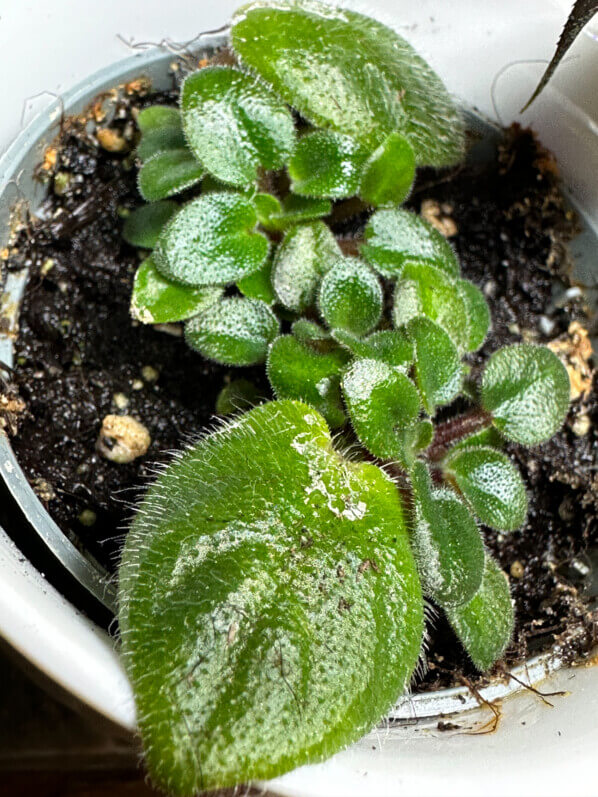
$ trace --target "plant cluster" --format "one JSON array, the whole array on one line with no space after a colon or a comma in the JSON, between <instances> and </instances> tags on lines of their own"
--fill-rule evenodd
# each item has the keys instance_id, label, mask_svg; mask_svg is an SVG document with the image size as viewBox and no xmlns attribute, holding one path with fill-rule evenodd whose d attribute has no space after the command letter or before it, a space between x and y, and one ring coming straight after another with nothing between
<instances>
[{"instance_id":1,"label":"plant cluster","mask_svg":"<svg viewBox=\"0 0 598 797\"><path fill-rule=\"evenodd\" d=\"M186 342L206 358L237 367L264 362L276 400L256 407L190 447L162 473L146 495L126 541L120 573L120 618L125 662L135 690L150 772L162 786L181 794L275 774L330 754L371 728L408 683L422 650L424 597L444 612L477 668L485 671L501 656L512 635L513 615L507 579L485 549L478 523L509 533L523 524L528 504L520 474L502 449L504 439L532 447L554 435L566 416L570 388L566 369L549 349L527 345L510 346L492 353L479 380L471 377L466 358L483 344L490 325L490 311L480 290L461 276L457 255L443 236L418 216L402 208L419 165L444 166L463 156L463 127L457 110L432 69L394 32L368 17L308 0L282 0L272 4L256 3L237 12L230 32L236 66L209 66L189 75L182 86L180 109L154 106L139 113L139 192L149 202L127 218L123 235L134 245L153 250L136 274L131 311L143 323L185 322ZM325 220L344 201L371 209L357 256L346 256ZM258 400L251 384L242 380L227 387L218 403L221 411ZM459 399L470 409L436 422L436 410ZM183 205L171 198L184 191Z\"/></svg>"}]
</instances>

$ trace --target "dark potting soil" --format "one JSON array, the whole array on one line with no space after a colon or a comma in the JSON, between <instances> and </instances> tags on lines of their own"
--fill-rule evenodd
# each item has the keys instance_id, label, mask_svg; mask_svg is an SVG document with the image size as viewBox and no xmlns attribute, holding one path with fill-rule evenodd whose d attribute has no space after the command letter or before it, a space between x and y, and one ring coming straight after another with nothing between
<instances>
[{"instance_id":1,"label":"dark potting soil","mask_svg":"<svg viewBox=\"0 0 598 797\"><path fill-rule=\"evenodd\" d=\"M174 327L164 331L133 322L128 312L132 281L140 257L121 237L122 217L140 203L133 152L137 135L134 120L139 109L155 102L176 103L176 92L151 94L139 80L96 103L84 116L66 121L56 146L49 149L39 171L50 190L41 218L24 225L12 250L4 252L4 269L31 268L22 307L14 379L4 395L5 426L14 432L13 447L25 473L58 525L77 544L114 572L132 503L142 492L155 464L168 461L169 453L212 424L216 395L230 377L245 376L270 395L262 368L235 370L208 363L188 349ZM507 536L485 529L486 542L509 575L518 620L513 643L497 670L556 643L570 659L589 651L597 637L596 617L588 602L593 596L593 547L598 543L596 462L598 403L594 376L584 372L586 310L577 290L556 307L552 297L555 277L569 286L569 262L564 244L576 231L576 221L559 192L555 163L527 131L510 129L492 160L441 173L422 171L409 204L446 230L459 253L464 274L484 291L492 309L493 330L480 354L470 360L475 375L483 358L502 344L527 340L556 343L587 390L572 406L566 426L552 441L532 452L509 446L530 488L530 510L526 527ZM429 632L427 673L421 677L418 689L436 689L474 677L474 671L446 623L439 615ZM109 462L95 450L102 419L110 413L131 415L144 423L152 438L147 455L125 466ZM335 231L358 233L363 219L339 222Z\"/></svg>"}]
</instances>

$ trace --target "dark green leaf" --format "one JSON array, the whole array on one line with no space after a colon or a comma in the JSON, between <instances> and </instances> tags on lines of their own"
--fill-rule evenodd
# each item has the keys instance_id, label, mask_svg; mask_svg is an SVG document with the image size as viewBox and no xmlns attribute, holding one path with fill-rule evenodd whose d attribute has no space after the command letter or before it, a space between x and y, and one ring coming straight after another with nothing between
<instances>
[{"instance_id":1,"label":"dark green leaf","mask_svg":"<svg viewBox=\"0 0 598 797\"><path fill-rule=\"evenodd\" d=\"M307 319L301 318L293 323L291 329L293 335L300 341L307 344L320 344L331 340L331 336L325 329L314 322Z\"/></svg>"},{"instance_id":2,"label":"dark green leaf","mask_svg":"<svg viewBox=\"0 0 598 797\"><path fill-rule=\"evenodd\" d=\"M379 322L382 312L383 297L381 285L377 277L366 264L355 258L342 258L326 272L322 280L319 292L319 305L321 314L329 327L343 329L359 336L369 333Z\"/></svg>"},{"instance_id":3,"label":"dark green leaf","mask_svg":"<svg viewBox=\"0 0 598 797\"><path fill-rule=\"evenodd\" d=\"M237 286L243 295L249 298L258 299L265 302L269 305L275 304L276 296L272 284L272 264L271 260L267 260L265 264L257 271L237 281Z\"/></svg>"},{"instance_id":4,"label":"dark green leaf","mask_svg":"<svg viewBox=\"0 0 598 797\"><path fill-rule=\"evenodd\" d=\"M334 333L334 338L359 358L380 360L393 367L405 371L412 364L414 357L414 347L412 341L403 330L382 330L373 333L366 338L359 338L345 331L336 329Z\"/></svg>"},{"instance_id":5,"label":"dark green leaf","mask_svg":"<svg viewBox=\"0 0 598 797\"><path fill-rule=\"evenodd\" d=\"M288 167L292 191L303 196L340 198L355 196L358 192L362 167L367 158L367 152L350 137L328 130L318 130L302 137L299 141Z\"/></svg>"},{"instance_id":6,"label":"dark green leaf","mask_svg":"<svg viewBox=\"0 0 598 797\"><path fill-rule=\"evenodd\" d=\"M408 377L379 360L363 359L352 363L343 377L342 386L346 404L353 427L361 443L375 456L385 459L395 459L404 465L409 458L410 452L406 451L404 433L416 424L420 408L420 401L416 388Z\"/></svg>"},{"instance_id":7,"label":"dark green leaf","mask_svg":"<svg viewBox=\"0 0 598 797\"><path fill-rule=\"evenodd\" d=\"M524 523L527 512L527 498L525 488L520 473L506 455L490 447L473 447L459 449L450 453L443 463L443 469L447 477L454 482L470 505L478 518L483 524L502 531L511 531L521 527Z\"/></svg>"},{"instance_id":8,"label":"dark green leaf","mask_svg":"<svg viewBox=\"0 0 598 797\"><path fill-rule=\"evenodd\" d=\"M424 317L412 319L407 326L407 332L414 344L415 358L415 381L420 391L425 409L430 415L434 415L436 406L449 403L457 396L461 388L462 378L461 366L457 349L446 332L434 322Z\"/></svg>"},{"instance_id":9,"label":"dark green leaf","mask_svg":"<svg viewBox=\"0 0 598 797\"><path fill-rule=\"evenodd\" d=\"M410 192L415 176L415 154L408 140L405 136L395 132L390 134L375 151L364 165L359 188L359 195L370 204L376 206L399 204L403 202Z\"/></svg>"},{"instance_id":10,"label":"dark green leaf","mask_svg":"<svg viewBox=\"0 0 598 797\"><path fill-rule=\"evenodd\" d=\"M214 66L201 69L187 77L181 90L181 102L184 130L191 149L209 172L222 182L240 186L248 185L257 179L259 167L278 169L286 163L294 148L295 130L290 110L270 90L247 74L227 66Z\"/></svg>"},{"instance_id":11,"label":"dark green leaf","mask_svg":"<svg viewBox=\"0 0 598 797\"><path fill-rule=\"evenodd\" d=\"M220 192L201 196L185 205L171 220L160 235L154 254L157 266L166 277L189 285L225 284L234 282L259 270L265 263L268 255L269 245L265 236L255 231L257 220L255 209L250 200L240 194L232 192Z\"/></svg>"},{"instance_id":12,"label":"dark green leaf","mask_svg":"<svg viewBox=\"0 0 598 797\"><path fill-rule=\"evenodd\" d=\"M469 339L467 347L468 351L476 351L483 343L489 330L491 322L490 310L483 294L474 284L467 280L462 279L457 281L458 287L465 302L467 311L468 319Z\"/></svg>"},{"instance_id":13,"label":"dark green leaf","mask_svg":"<svg viewBox=\"0 0 598 797\"><path fill-rule=\"evenodd\" d=\"M440 233L423 219L412 212L401 209L389 208L379 210L372 215L365 229L365 243L361 248L361 253L371 266L384 276L391 278L399 276L406 261L419 261L433 265L453 276L459 276L459 264L453 248Z\"/></svg>"},{"instance_id":14,"label":"dark green leaf","mask_svg":"<svg viewBox=\"0 0 598 797\"><path fill-rule=\"evenodd\" d=\"M549 439L563 424L569 406L570 394L570 381L565 367L554 353L545 347L523 344L505 347L492 355L483 374L481 396L482 404L485 410L492 414L494 424L505 437L523 445L532 446Z\"/></svg>"},{"instance_id":15,"label":"dark green leaf","mask_svg":"<svg viewBox=\"0 0 598 797\"><path fill-rule=\"evenodd\" d=\"M323 414L333 429L344 424L345 416L340 391L340 379L347 360L345 353L339 349L322 354L290 335L284 335L275 340L270 349L267 368L268 376L275 394L279 398L291 398L304 400Z\"/></svg>"},{"instance_id":16,"label":"dark green leaf","mask_svg":"<svg viewBox=\"0 0 598 797\"><path fill-rule=\"evenodd\" d=\"M238 379L232 381L224 386L218 395L216 402L216 413L223 416L235 414L241 411L245 411L258 404L262 401L264 397L253 383L245 379Z\"/></svg>"},{"instance_id":17,"label":"dark green leaf","mask_svg":"<svg viewBox=\"0 0 598 797\"><path fill-rule=\"evenodd\" d=\"M133 246L149 249L153 249L164 226L179 208L178 203L168 200L162 200L142 206L134 210L124 221L122 234L124 239Z\"/></svg>"},{"instance_id":18,"label":"dark green leaf","mask_svg":"<svg viewBox=\"0 0 598 797\"><path fill-rule=\"evenodd\" d=\"M131 302L131 313L134 318L145 324L154 324L171 323L191 318L219 300L223 292L222 288L211 286L196 288L171 282L165 279L156 268L151 255L139 267L135 276Z\"/></svg>"},{"instance_id":19,"label":"dark green leaf","mask_svg":"<svg viewBox=\"0 0 598 797\"><path fill-rule=\"evenodd\" d=\"M439 78L407 42L394 31L377 21L357 13L318 2L300 3L291 1L272 4L262 2L241 8L233 18L232 45L244 64L254 70L306 119L318 125L353 137L371 151L381 144L389 134L398 131L408 137L415 151L418 164L441 166L459 161L463 152L463 127L460 115Z\"/></svg>"},{"instance_id":20,"label":"dark green leaf","mask_svg":"<svg viewBox=\"0 0 598 797\"><path fill-rule=\"evenodd\" d=\"M142 134L140 142L137 148L137 155L143 162L159 152L175 149L185 149L186 143L183 132L180 111L176 108L160 105L154 105L143 110L138 114L137 123Z\"/></svg>"},{"instance_id":21,"label":"dark green leaf","mask_svg":"<svg viewBox=\"0 0 598 797\"><path fill-rule=\"evenodd\" d=\"M270 216L268 229L276 231L283 231L288 229L292 226L298 224L327 216L331 213L332 207L331 202L326 199L296 196L290 193L282 202L280 214Z\"/></svg>"},{"instance_id":22,"label":"dark green leaf","mask_svg":"<svg viewBox=\"0 0 598 797\"><path fill-rule=\"evenodd\" d=\"M430 476L424 463L418 460L411 471L415 503L415 520L411 540L424 592L444 608L466 603L474 596L481 584L484 570L484 546L474 519L467 508L454 493L447 489L432 490Z\"/></svg>"},{"instance_id":23,"label":"dark green leaf","mask_svg":"<svg viewBox=\"0 0 598 797\"><path fill-rule=\"evenodd\" d=\"M184 190L198 183L206 171L188 149L173 149L153 154L142 166L138 175L138 186L140 194L146 201L151 202L167 198Z\"/></svg>"},{"instance_id":24,"label":"dark green leaf","mask_svg":"<svg viewBox=\"0 0 598 797\"><path fill-rule=\"evenodd\" d=\"M185 338L190 347L200 352L204 357L223 364L238 366L251 365L265 361L269 345L278 334L279 326L278 320L267 304L261 301L242 297L231 297L222 299L185 324Z\"/></svg>"},{"instance_id":25,"label":"dark green leaf","mask_svg":"<svg viewBox=\"0 0 598 797\"><path fill-rule=\"evenodd\" d=\"M167 468L148 492L125 543L119 578L119 618L124 666L134 688L138 718L150 775L158 787L181 796L258 779L267 780L299 765L324 759L361 737L381 718L408 682L419 656L423 625L422 598L396 487L375 465L345 463L335 451L323 418L304 404L286 401L267 403L198 442Z\"/></svg>"},{"instance_id":26,"label":"dark green leaf","mask_svg":"<svg viewBox=\"0 0 598 797\"><path fill-rule=\"evenodd\" d=\"M477 669L483 672L502 656L511 639L514 623L514 616L507 578L493 559L487 554L482 584L477 593L467 604L447 609L446 613L451 624Z\"/></svg>"}]
</instances>

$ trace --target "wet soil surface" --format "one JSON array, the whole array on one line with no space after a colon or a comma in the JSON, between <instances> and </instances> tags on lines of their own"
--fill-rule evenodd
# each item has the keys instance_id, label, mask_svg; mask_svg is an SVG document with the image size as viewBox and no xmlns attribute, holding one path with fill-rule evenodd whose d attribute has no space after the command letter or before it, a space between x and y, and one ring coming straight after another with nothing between
<instances>
[{"instance_id":1,"label":"wet soil surface","mask_svg":"<svg viewBox=\"0 0 598 797\"><path fill-rule=\"evenodd\" d=\"M121 240L122 216L141 202L136 189L134 118L138 109L154 102L175 103L175 91L158 96L146 93L144 85L131 84L103 104L97 103L84 118L70 120L40 168L40 178L48 182L49 195L42 218L24 226L12 250L4 252L3 269L31 268L21 314L14 380L3 396L13 410L0 409L24 472L65 534L114 572L132 503L141 492L155 466L212 423L216 396L227 378L246 375L268 395L262 368L237 371L207 363L187 348L180 337L132 322L129 313L130 291L140 254ZM527 132L512 129L490 161L444 173L422 172L409 204L444 228L460 255L464 275L481 287L490 301L494 331L471 363L475 375L482 359L502 344L529 340L554 344L583 389L573 405L565 428L549 443L531 452L510 446L530 488L530 513L524 529L505 536L486 529L486 542L510 577L517 618L514 641L499 669L555 644L570 659L590 650L597 637L596 617L591 613L593 548L598 540L596 456L598 409L596 386L587 363L586 317L582 293L572 290L557 307L552 298L555 276L569 287L566 241L576 232L576 221L559 194L555 164ZM103 417L126 412L143 422L152 437L148 455L127 465L112 464L97 453L96 442ZM419 689L437 689L475 676L446 622L438 616L429 632L427 672L420 678ZM359 231L359 221L339 222L336 232Z\"/></svg>"}]
</instances>

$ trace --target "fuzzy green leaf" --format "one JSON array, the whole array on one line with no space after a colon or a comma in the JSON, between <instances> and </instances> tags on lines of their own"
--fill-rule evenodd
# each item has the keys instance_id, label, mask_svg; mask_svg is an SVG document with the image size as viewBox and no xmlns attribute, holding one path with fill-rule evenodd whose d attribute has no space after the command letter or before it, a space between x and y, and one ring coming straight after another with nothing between
<instances>
[{"instance_id":1,"label":"fuzzy green leaf","mask_svg":"<svg viewBox=\"0 0 598 797\"><path fill-rule=\"evenodd\" d=\"M430 477L424 462L417 461L411 472L415 504L415 520L411 540L424 592L444 608L466 603L474 596L481 584L484 568L484 545L473 516L455 494L448 489L432 490Z\"/></svg>"},{"instance_id":2,"label":"fuzzy green leaf","mask_svg":"<svg viewBox=\"0 0 598 797\"><path fill-rule=\"evenodd\" d=\"M404 432L416 424L420 408L420 401L417 390L408 377L378 360L364 359L353 362L347 370L343 378L342 387L348 412L355 431L362 444L375 456L385 459L396 459L403 465L409 460L411 452L406 450Z\"/></svg>"},{"instance_id":3,"label":"fuzzy green leaf","mask_svg":"<svg viewBox=\"0 0 598 797\"><path fill-rule=\"evenodd\" d=\"M324 222L315 221L295 227L287 232L275 255L272 279L274 290L280 302L290 310L300 313L315 303L316 292L322 276L333 266L342 255L334 237Z\"/></svg>"},{"instance_id":4,"label":"fuzzy green leaf","mask_svg":"<svg viewBox=\"0 0 598 797\"><path fill-rule=\"evenodd\" d=\"M447 477L456 484L478 518L483 524L502 531L511 531L521 527L524 523L527 512L527 497L521 474L505 454L489 447L473 447L460 449L450 453L443 463L443 470Z\"/></svg>"},{"instance_id":5,"label":"fuzzy green leaf","mask_svg":"<svg viewBox=\"0 0 598 797\"><path fill-rule=\"evenodd\" d=\"M367 152L351 137L328 130L317 130L302 137L299 141L288 167L289 175L292 181L291 188L294 193L305 196L339 198L355 196L358 192L362 167L367 158Z\"/></svg>"},{"instance_id":6,"label":"fuzzy green leaf","mask_svg":"<svg viewBox=\"0 0 598 797\"><path fill-rule=\"evenodd\" d=\"M187 146L183 131L180 111L176 108L160 105L154 105L143 110L138 114L137 123L142 135L137 150L137 155L143 162L157 153L167 150L183 149Z\"/></svg>"},{"instance_id":7,"label":"fuzzy green leaf","mask_svg":"<svg viewBox=\"0 0 598 797\"><path fill-rule=\"evenodd\" d=\"M318 345L331 340L330 333L319 325L305 318L301 318L293 323L291 329L292 333L300 342L308 344L314 344Z\"/></svg>"},{"instance_id":8,"label":"fuzzy green leaf","mask_svg":"<svg viewBox=\"0 0 598 797\"><path fill-rule=\"evenodd\" d=\"M382 330L373 333L366 338L358 338L345 330L333 330L334 338L359 358L379 360L390 366L405 371L413 363L414 355L414 347L412 341L403 330Z\"/></svg>"},{"instance_id":9,"label":"fuzzy green leaf","mask_svg":"<svg viewBox=\"0 0 598 797\"><path fill-rule=\"evenodd\" d=\"M258 779L269 779L302 764L323 760L362 736L382 717L409 681L419 655L423 625L422 599L396 486L372 464L348 464L334 451L326 424L314 410L299 402L269 402L193 445L160 475L148 492L126 540L119 576L119 618L124 666L134 689L140 728L150 775L158 787L180 797Z\"/></svg>"},{"instance_id":10,"label":"fuzzy green leaf","mask_svg":"<svg viewBox=\"0 0 598 797\"><path fill-rule=\"evenodd\" d=\"M157 270L152 255L139 266L135 276L131 301L131 316L145 324L158 324L178 322L195 316L211 305L217 302L223 292L222 288L214 286L206 286L199 288L181 285L169 281Z\"/></svg>"},{"instance_id":11,"label":"fuzzy green leaf","mask_svg":"<svg viewBox=\"0 0 598 797\"><path fill-rule=\"evenodd\" d=\"M251 201L240 194L232 192L215 192L198 198L186 204L171 220L160 235L154 254L157 268L168 278L188 285L229 284L259 270L264 264L268 256L269 244L265 236L255 231L257 220L255 209Z\"/></svg>"},{"instance_id":12,"label":"fuzzy green leaf","mask_svg":"<svg viewBox=\"0 0 598 797\"><path fill-rule=\"evenodd\" d=\"M467 604L446 609L449 621L477 669L483 672L490 668L503 654L511 639L514 623L514 615L507 578L494 560L487 554L482 583L478 591Z\"/></svg>"},{"instance_id":13,"label":"fuzzy green leaf","mask_svg":"<svg viewBox=\"0 0 598 797\"><path fill-rule=\"evenodd\" d=\"M466 351L470 341L469 321L466 303L455 280L440 269L430 265L408 261L404 264L400 278L397 283L394 297L393 318L395 326L400 327L407 324L413 317L424 316L435 322L447 332L460 352Z\"/></svg>"},{"instance_id":14,"label":"fuzzy green leaf","mask_svg":"<svg viewBox=\"0 0 598 797\"><path fill-rule=\"evenodd\" d=\"M545 347L522 344L506 347L494 353L486 366L482 380L481 399L483 408L492 415L494 425L507 438L522 445L533 446L550 438L562 426L568 410L570 398L570 381L565 367L554 353Z\"/></svg>"},{"instance_id":15,"label":"fuzzy green leaf","mask_svg":"<svg viewBox=\"0 0 598 797\"><path fill-rule=\"evenodd\" d=\"M268 305L262 301L240 297L231 297L222 299L185 324L185 338L190 347L200 352L204 357L226 365L242 366L255 364L265 361L269 345L277 335L279 330L278 320Z\"/></svg>"},{"instance_id":16,"label":"fuzzy green leaf","mask_svg":"<svg viewBox=\"0 0 598 797\"><path fill-rule=\"evenodd\" d=\"M451 449L451 453L457 449L477 447L490 447L496 449L500 449L504 443L504 439L496 429L492 426L488 427L465 437L454 444Z\"/></svg>"},{"instance_id":17,"label":"fuzzy green leaf","mask_svg":"<svg viewBox=\"0 0 598 797\"><path fill-rule=\"evenodd\" d=\"M230 382L224 386L218 395L215 408L217 414L223 416L236 414L241 411L245 411L258 404L262 401L264 397L253 383L245 379L237 379Z\"/></svg>"},{"instance_id":18,"label":"fuzzy green leaf","mask_svg":"<svg viewBox=\"0 0 598 797\"><path fill-rule=\"evenodd\" d=\"M417 215L407 210L391 208L376 211L369 220L364 233L365 242L361 249L361 253L371 266L384 276L391 278L399 276L406 261L418 261L431 264L453 276L458 276L460 268L456 255L450 244L433 226Z\"/></svg>"},{"instance_id":19,"label":"fuzzy green leaf","mask_svg":"<svg viewBox=\"0 0 598 797\"><path fill-rule=\"evenodd\" d=\"M237 286L241 293L246 297L263 301L270 305L276 303L276 297L272 283L272 262L269 258L264 265L257 271L237 281Z\"/></svg>"},{"instance_id":20,"label":"fuzzy green leaf","mask_svg":"<svg viewBox=\"0 0 598 797\"><path fill-rule=\"evenodd\" d=\"M262 84L247 74L227 66L214 66L201 69L187 77L181 90L181 103L184 129L189 146L208 171L220 181L239 186L249 185L257 179L259 167L278 169L286 163L294 147L295 131L290 109Z\"/></svg>"},{"instance_id":21,"label":"fuzzy green leaf","mask_svg":"<svg viewBox=\"0 0 598 797\"><path fill-rule=\"evenodd\" d=\"M328 216L331 212L332 208L331 202L327 199L298 196L290 194L281 202L281 212L277 215L272 215L269 220L269 229L277 231L283 231L288 229L292 226Z\"/></svg>"},{"instance_id":22,"label":"fuzzy green leaf","mask_svg":"<svg viewBox=\"0 0 598 797\"><path fill-rule=\"evenodd\" d=\"M407 138L399 133L394 132L389 135L370 157L364 165L360 182L359 191L360 197L370 204L376 206L399 204L405 200L410 192L415 176L416 165L414 152Z\"/></svg>"},{"instance_id":23,"label":"fuzzy green leaf","mask_svg":"<svg viewBox=\"0 0 598 797\"><path fill-rule=\"evenodd\" d=\"M197 184L205 174L205 170L188 149L181 148L158 152L145 161L138 174L138 186L140 194L146 201L151 202L167 198Z\"/></svg>"},{"instance_id":24,"label":"fuzzy green leaf","mask_svg":"<svg viewBox=\"0 0 598 797\"><path fill-rule=\"evenodd\" d=\"M270 349L268 357L267 372L275 395L279 398L301 399L317 409L326 419L333 429L344 424L345 416L340 391L341 375L347 361L347 355L339 349L320 354L310 346L301 342L292 335L284 335L275 340Z\"/></svg>"},{"instance_id":25,"label":"fuzzy green leaf","mask_svg":"<svg viewBox=\"0 0 598 797\"><path fill-rule=\"evenodd\" d=\"M463 127L460 114L437 75L401 36L381 23L358 13L312 0L282 0L274 5L260 1L241 8L233 18L231 38L233 48L245 65L258 73L293 107L306 119L318 125L353 137L372 152L389 134L398 131L407 136L415 151L418 164L441 166L459 161L463 151Z\"/></svg>"},{"instance_id":26,"label":"fuzzy green leaf","mask_svg":"<svg viewBox=\"0 0 598 797\"><path fill-rule=\"evenodd\" d=\"M425 409L430 415L434 415L436 406L449 403L459 394L462 382L462 369L457 349L446 332L439 326L428 318L418 317L408 323L406 330L414 345L415 357L415 381L420 391Z\"/></svg>"},{"instance_id":27,"label":"fuzzy green leaf","mask_svg":"<svg viewBox=\"0 0 598 797\"><path fill-rule=\"evenodd\" d=\"M483 343L489 330L491 322L490 310L483 294L473 283L467 280L461 279L456 282L466 306L468 319L468 325L469 337L467 351L476 351Z\"/></svg>"},{"instance_id":28,"label":"fuzzy green leaf","mask_svg":"<svg viewBox=\"0 0 598 797\"><path fill-rule=\"evenodd\" d=\"M123 224L122 236L127 242L136 247L154 249L162 229L177 211L179 207L176 202L169 200L162 200L139 207L132 211Z\"/></svg>"},{"instance_id":29,"label":"fuzzy green leaf","mask_svg":"<svg viewBox=\"0 0 598 797\"><path fill-rule=\"evenodd\" d=\"M322 316L330 327L343 329L359 336L369 333L379 322L382 312L383 300L382 287L377 277L367 265L357 258L341 258L323 277L319 293L319 307Z\"/></svg>"}]
</instances>

